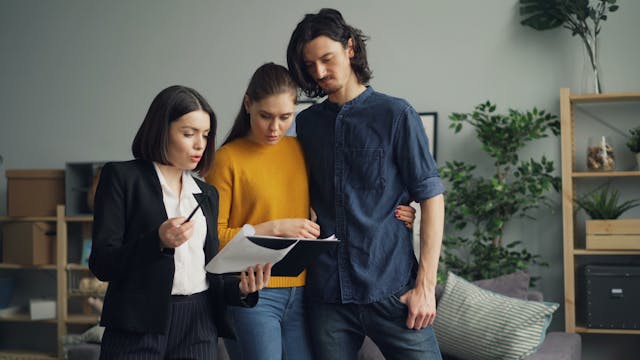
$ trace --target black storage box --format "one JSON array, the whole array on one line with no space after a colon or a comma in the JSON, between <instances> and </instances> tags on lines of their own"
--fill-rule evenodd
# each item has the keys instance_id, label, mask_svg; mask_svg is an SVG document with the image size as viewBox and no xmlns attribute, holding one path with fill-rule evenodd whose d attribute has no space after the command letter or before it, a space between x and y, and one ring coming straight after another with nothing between
<instances>
[{"instance_id":1,"label":"black storage box","mask_svg":"<svg viewBox=\"0 0 640 360\"><path fill-rule=\"evenodd\" d=\"M640 266L602 265L585 265L586 314L587 328L616 329L640 329L640 283Z\"/></svg>"}]
</instances>

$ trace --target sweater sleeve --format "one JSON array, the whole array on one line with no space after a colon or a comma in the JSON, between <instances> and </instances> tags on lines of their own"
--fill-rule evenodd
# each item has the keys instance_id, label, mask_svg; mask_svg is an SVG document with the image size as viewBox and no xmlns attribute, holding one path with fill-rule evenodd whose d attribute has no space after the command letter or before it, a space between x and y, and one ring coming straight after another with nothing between
<instances>
[{"instance_id":1,"label":"sweater sleeve","mask_svg":"<svg viewBox=\"0 0 640 360\"><path fill-rule=\"evenodd\" d=\"M234 192L239 190L234 188L234 169L231 156L222 148L217 151L214 162L214 164L212 168L205 178L207 182L216 188L219 194L218 236L221 248L227 245L235 235L241 228L230 227L230 221L231 205Z\"/></svg>"}]
</instances>

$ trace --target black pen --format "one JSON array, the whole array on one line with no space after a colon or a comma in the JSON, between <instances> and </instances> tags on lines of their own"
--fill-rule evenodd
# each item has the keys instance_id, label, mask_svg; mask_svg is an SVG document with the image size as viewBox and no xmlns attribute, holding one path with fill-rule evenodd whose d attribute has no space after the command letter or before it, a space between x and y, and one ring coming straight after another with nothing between
<instances>
[{"instance_id":1,"label":"black pen","mask_svg":"<svg viewBox=\"0 0 640 360\"><path fill-rule=\"evenodd\" d=\"M190 214L187 218L182 224L189 222L196 212L200 207L201 206L199 202L198 204Z\"/></svg>"}]
</instances>

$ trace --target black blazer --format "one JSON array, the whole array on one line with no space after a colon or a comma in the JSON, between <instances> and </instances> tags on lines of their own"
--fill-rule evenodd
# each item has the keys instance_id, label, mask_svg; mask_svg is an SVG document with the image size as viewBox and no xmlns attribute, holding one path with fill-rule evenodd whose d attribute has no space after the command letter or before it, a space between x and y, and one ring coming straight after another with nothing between
<instances>
[{"instance_id":1,"label":"black blazer","mask_svg":"<svg viewBox=\"0 0 640 360\"><path fill-rule=\"evenodd\" d=\"M89 268L98 279L109 282L101 318L101 325L129 331L149 333L165 333L168 329L168 319L172 285L175 268L173 255L174 249L161 250L158 228L167 218L160 182L152 162L144 160L133 161L106 163L102 170L95 197L92 248L89 260ZM226 317L226 305L254 306L257 301L257 292L241 302L237 278L226 278L208 273L209 288L208 292L214 307L213 316L220 336L234 337ZM207 235L204 246L205 264L217 253L219 245L217 234L218 194L215 188L195 178L202 192L196 196L207 222Z\"/></svg>"}]
</instances>

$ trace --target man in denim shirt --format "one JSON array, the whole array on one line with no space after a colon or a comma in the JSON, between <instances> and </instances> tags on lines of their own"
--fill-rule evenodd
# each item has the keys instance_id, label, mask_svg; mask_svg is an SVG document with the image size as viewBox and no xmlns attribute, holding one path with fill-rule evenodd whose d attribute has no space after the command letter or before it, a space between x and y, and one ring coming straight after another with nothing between
<instances>
[{"instance_id":1,"label":"man in denim shirt","mask_svg":"<svg viewBox=\"0 0 640 360\"><path fill-rule=\"evenodd\" d=\"M435 162L429 152L428 140L418 114L406 101L379 93L367 85L371 75L366 59L365 37L361 31L346 24L340 13L332 9L324 9L316 14L308 14L296 27L288 44L287 58L290 71L300 87L310 97L327 95L328 99L303 111L296 120L297 134L303 148L310 173L311 203L316 212L323 237L335 233L341 242L335 251L324 254L308 269L306 292L314 353L320 359L355 358L365 336L369 336L379 347L387 359L441 359L440 353L431 325L436 315L435 300L436 275L442 239L444 216L443 188ZM400 204L408 204L412 199L420 202L422 214L419 264L413 254L411 232L390 214Z\"/></svg>"}]
</instances>

